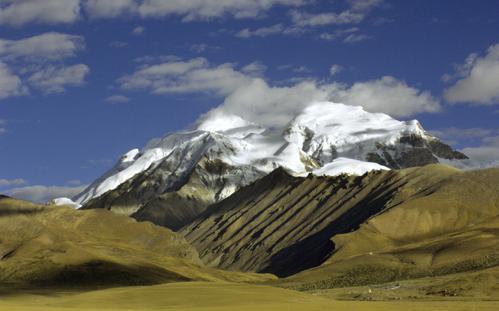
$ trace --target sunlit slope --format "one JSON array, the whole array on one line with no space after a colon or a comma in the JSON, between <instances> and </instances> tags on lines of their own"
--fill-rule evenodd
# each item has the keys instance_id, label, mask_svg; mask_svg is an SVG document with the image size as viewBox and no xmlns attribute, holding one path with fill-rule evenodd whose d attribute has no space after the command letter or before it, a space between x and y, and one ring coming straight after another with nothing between
<instances>
[{"instance_id":1,"label":"sunlit slope","mask_svg":"<svg viewBox=\"0 0 499 311\"><path fill-rule=\"evenodd\" d=\"M36 287L55 286L67 287L92 286L108 286L142 284L153 284L166 282L196 280L219 280L223 279L247 281L262 278L252 275L235 274L202 268L197 252L179 235L167 229L147 223L138 223L133 219L102 210L78 211L64 207L40 206L26 202L3 197L0 201L0 286L32 286Z\"/></svg>"},{"instance_id":2,"label":"sunlit slope","mask_svg":"<svg viewBox=\"0 0 499 311\"><path fill-rule=\"evenodd\" d=\"M386 260L377 254L383 250L399 250L407 255L394 256L398 262L408 261L410 266L433 273L425 265L436 265L447 260L455 264L476 258L494 258L497 242L497 218L499 207L499 168L466 173L443 165L430 165L425 167L385 172L372 172L360 177L350 176L294 178L279 170L243 189L227 199L211 207L205 215L181 231L198 250L203 261L209 265L244 271L268 271L285 276L320 265L333 268L339 266L338 262L344 260L349 269L355 267L350 273L363 273L365 258L354 263L350 257L369 256L370 260ZM312 280L330 279L329 271L318 269ZM441 273L453 272L449 263L449 272L442 268ZM473 269L473 265L463 264L467 269ZM370 275L372 271L368 268L364 272Z\"/></svg>"},{"instance_id":3,"label":"sunlit slope","mask_svg":"<svg viewBox=\"0 0 499 311\"><path fill-rule=\"evenodd\" d=\"M478 171L454 174L435 184L427 183L423 180L410 182L412 186L422 189L419 194L407 198L407 192L402 192L392 200L396 206L371 219L354 232L333 237L336 248L334 254L321 266L301 273L290 278L289 281L303 283L302 288L324 288L379 283L400 279L434 276L499 267L499 169ZM492 284L498 282L498 274L494 273Z\"/></svg>"}]
</instances>

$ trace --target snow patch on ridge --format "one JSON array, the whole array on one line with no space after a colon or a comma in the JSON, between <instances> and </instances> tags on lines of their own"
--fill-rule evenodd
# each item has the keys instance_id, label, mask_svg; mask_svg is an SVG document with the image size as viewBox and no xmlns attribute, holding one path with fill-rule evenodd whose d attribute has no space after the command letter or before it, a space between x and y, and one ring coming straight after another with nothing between
<instances>
[{"instance_id":1,"label":"snow patch on ridge","mask_svg":"<svg viewBox=\"0 0 499 311\"><path fill-rule=\"evenodd\" d=\"M329 163L328 163L322 167L315 170L311 172L315 175L320 176L324 175L329 176L336 176L342 174L356 175L360 176L368 172L376 170L390 170L390 169L377 163L361 161L347 158L338 158Z\"/></svg>"},{"instance_id":2,"label":"snow patch on ridge","mask_svg":"<svg viewBox=\"0 0 499 311\"><path fill-rule=\"evenodd\" d=\"M68 198L66 198L62 197L64 198L59 198L53 199L50 203L57 206L68 206L73 208L78 209L82 206L81 205Z\"/></svg>"}]
</instances>

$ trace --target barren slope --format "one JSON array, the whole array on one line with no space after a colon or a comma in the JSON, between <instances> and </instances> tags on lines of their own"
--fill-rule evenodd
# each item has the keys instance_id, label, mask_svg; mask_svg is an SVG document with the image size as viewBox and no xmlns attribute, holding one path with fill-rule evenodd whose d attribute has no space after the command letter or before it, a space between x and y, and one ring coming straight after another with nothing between
<instances>
[{"instance_id":1,"label":"barren slope","mask_svg":"<svg viewBox=\"0 0 499 311\"><path fill-rule=\"evenodd\" d=\"M204 268L199 260L197 252L179 235L167 229L148 223L138 223L133 219L102 210L79 211L66 207L42 206L23 201L2 197L0 201L0 286L32 286L37 287L56 286L65 287L134 285L194 280L225 280L244 281L259 280L268 277L225 272Z\"/></svg>"},{"instance_id":2,"label":"barren slope","mask_svg":"<svg viewBox=\"0 0 499 311\"><path fill-rule=\"evenodd\" d=\"M301 279L312 282L331 278L331 273L338 271L353 274L362 272L366 257L353 264L352 257L367 256L374 262L386 260L381 251L402 254L389 257L398 262L408 262L407 266L424 271L416 276L433 273L433 267L443 273L456 272L453 266L462 263L464 270L494 265L497 248L497 218L499 207L499 168L466 173L443 165L430 165L425 167L385 172L372 172L360 177L322 177L294 178L279 170L247 187L225 200L213 206L199 219L180 231L199 250L201 259L208 265L230 269L248 271L266 271L285 276L322 264L320 268L313 269L314 277ZM490 258L491 262L476 265L464 263L477 258ZM336 270L344 259L345 269ZM373 274L367 267L365 275Z\"/></svg>"}]
</instances>

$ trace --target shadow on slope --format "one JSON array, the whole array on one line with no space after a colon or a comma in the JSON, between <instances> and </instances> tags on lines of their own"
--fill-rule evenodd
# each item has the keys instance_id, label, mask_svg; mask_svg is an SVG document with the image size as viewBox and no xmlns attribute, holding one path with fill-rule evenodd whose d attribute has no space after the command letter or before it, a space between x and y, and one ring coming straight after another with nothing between
<instances>
[{"instance_id":1,"label":"shadow on slope","mask_svg":"<svg viewBox=\"0 0 499 311\"><path fill-rule=\"evenodd\" d=\"M476 225L489 221L494 227L499 207L499 169L465 172L443 165L430 165L424 167L385 172L372 172L359 177L351 176L294 178L279 170L241 190L225 200L210 207L204 215L180 231L198 250L201 258L207 265L233 270L270 272L284 277L320 265L289 279L301 282L314 282L341 275L354 281L338 281L338 286L343 286L438 274L444 274L484 268L495 264L498 237L495 229L481 229Z\"/></svg>"}]
</instances>

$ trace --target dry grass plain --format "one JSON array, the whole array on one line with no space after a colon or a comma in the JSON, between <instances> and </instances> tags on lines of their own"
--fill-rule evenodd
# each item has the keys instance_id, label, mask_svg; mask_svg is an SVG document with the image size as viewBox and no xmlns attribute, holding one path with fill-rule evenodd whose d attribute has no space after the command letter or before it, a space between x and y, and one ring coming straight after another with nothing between
<instances>
[{"instance_id":1,"label":"dry grass plain","mask_svg":"<svg viewBox=\"0 0 499 311\"><path fill-rule=\"evenodd\" d=\"M70 310L77 311L100 310L173 310L189 311L194 310L256 310L261 311L270 310L275 311L330 310L383 311L450 310L475 311L499 309L499 301L477 301L470 299L459 299L435 301L429 300L375 301L358 301L338 300L328 297L328 293L305 293L268 286L214 282L183 282L159 285L117 288L85 292L45 291L18 293L11 295L4 292L0 297L0 310L25 311Z\"/></svg>"}]
</instances>

